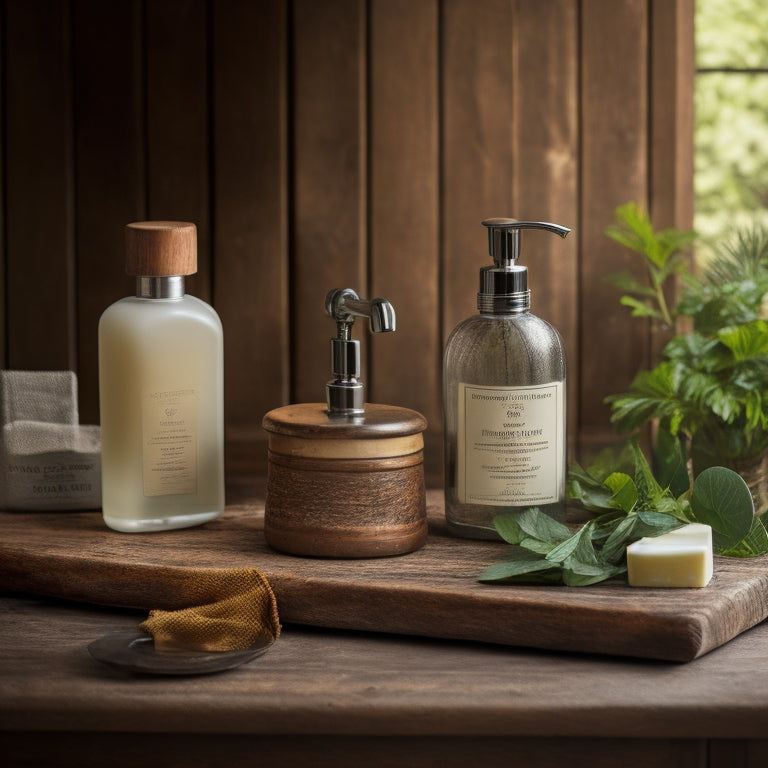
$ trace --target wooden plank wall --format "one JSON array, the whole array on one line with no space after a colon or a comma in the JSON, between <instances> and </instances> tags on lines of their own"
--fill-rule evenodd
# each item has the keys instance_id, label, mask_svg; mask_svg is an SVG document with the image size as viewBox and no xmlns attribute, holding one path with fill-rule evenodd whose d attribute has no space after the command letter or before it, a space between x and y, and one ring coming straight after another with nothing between
<instances>
[{"instance_id":1,"label":"wooden plank wall","mask_svg":"<svg viewBox=\"0 0 768 768\"><path fill-rule=\"evenodd\" d=\"M647 207L658 224L689 227L692 220L693 0L109 0L0 0L2 99L0 171L0 364L8 368L77 370L83 423L98 422L96 328L101 311L134 288L123 272L123 224L144 218L193 220L199 226L199 274L188 282L188 291L214 303L225 325L227 430L232 471L263 472L266 462L260 418L283 403L321 400L329 373L328 340L335 331L322 306L328 288L347 287L392 300L398 314L398 332L375 337L358 321L354 334L362 339L368 400L414 407L428 418L427 464L434 477L441 467L441 352L453 325L474 312L478 269L489 261L481 220L492 215L551 220L574 228L567 240L530 232L524 239L524 258L530 268L534 311L561 329L569 356L569 421L572 446L601 442L611 431L603 398L622 389L659 348L642 322L629 318L604 275L637 264L602 234L617 205L633 200Z\"/></svg>"}]
</instances>

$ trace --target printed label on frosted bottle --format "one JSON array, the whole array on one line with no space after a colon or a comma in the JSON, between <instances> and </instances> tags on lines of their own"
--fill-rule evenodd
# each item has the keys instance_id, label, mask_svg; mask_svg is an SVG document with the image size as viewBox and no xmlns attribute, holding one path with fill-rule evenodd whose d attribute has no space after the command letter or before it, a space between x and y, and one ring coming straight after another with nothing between
<instances>
[{"instance_id":1,"label":"printed label on frosted bottle","mask_svg":"<svg viewBox=\"0 0 768 768\"><path fill-rule=\"evenodd\" d=\"M564 470L564 386L561 381L542 385L523 387L488 387L459 383L458 391L457 472L457 495L461 503L516 506L554 503L559 502Z\"/></svg>"},{"instance_id":2,"label":"printed label on frosted bottle","mask_svg":"<svg viewBox=\"0 0 768 768\"><path fill-rule=\"evenodd\" d=\"M150 393L144 400L142 428L143 440L143 484L145 496L155 496L179 494L192 494L197 492L197 392L193 389L176 390Z\"/></svg>"}]
</instances>

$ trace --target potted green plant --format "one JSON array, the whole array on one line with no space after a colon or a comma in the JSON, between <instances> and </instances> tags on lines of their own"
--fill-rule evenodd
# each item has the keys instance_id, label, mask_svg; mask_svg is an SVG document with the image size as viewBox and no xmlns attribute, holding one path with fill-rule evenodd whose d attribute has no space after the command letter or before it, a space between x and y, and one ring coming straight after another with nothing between
<instances>
[{"instance_id":1,"label":"potted green plant","mask_svg":"<svg viewBox=\"0 0 768 768\"><path fill-rule=\"evenodd\" d=\"M606 235L642 256L649 280L644 283L625 273L612 276L611 281L625 292L620 301L632 309L633 315L650 318L656 328L668 327L673 335L665 345L658 363L653 368L639 371L627 391L606 398L612 409L612 421L620 432L632 432L653 422L657 427L657 445L669 446L671 438L678 438L688 452L693 476L710 466L727 466L742 475L752 491L758 515L768 510L768 270L768 231L761 228L737 231L733 239L721 246L699 275L694 275L684 254L695 238L694 233L675 230L654 231L648 216L633 203L616 208L616 223L606 229ZM680 288L676 302L668 302L669 282L679 275Z\"/></svg>"}]
</instances>

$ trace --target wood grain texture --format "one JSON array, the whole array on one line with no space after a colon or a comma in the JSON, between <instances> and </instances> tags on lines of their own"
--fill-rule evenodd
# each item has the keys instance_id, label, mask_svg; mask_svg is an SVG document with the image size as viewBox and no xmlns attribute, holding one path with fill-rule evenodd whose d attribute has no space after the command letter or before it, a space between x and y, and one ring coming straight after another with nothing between
<instances>
[{"instance_id":1,"label":"wood grain texture","mask_svg":"<svg viewBox=\"0 0 768 768\"><path fill-rule=\"evenodd\" d=\"M487 244L487 234L480 221L493 217L514 217L516 201L513 197L514 166L512 128L517 118L513 110L514 74L510 41L514 39L514 4L501 0L452 0L441 5L442 103L441 135L442 157L441 239L442 247L441 295L442 299L442 333L444 341L459 322L476 313L479 268L491 264Z\"/></svg>"},{"instance_id":2,"label":"wood grain texture","mask_svg":"<svg viewBox=\"0 0 768 768\"><path fill-rule=\"evenodd\" d=\"M513 181L514 216L519 219L560 223L573 229L565 240L544 234L528 233L524 236L520 262L528 266L531 291L531 311L554 325L563 337L568 363L567 411L569 448L573 450L578 428L580 392L579 295L573 286L578 285L581 266L579 259L580 225L578 203L579 166L578 31L578 6L571 0L543 3L517 3L513 40L515 87L513 95L514 174Z\"/></svg>"},{"instance_id":3,"label":"wood grain texture","mask_svg":"<svg viewBox=\"0 0 768 768\"><path fill-rule=\"evenodd\" d=\"M78 48L74 61L74 94L76 178L74 197L77 263L77 282L78 372L81 401L80 416L83 423L98 423L98 372L97 329L101 313L114 301L135 292L135 280L125 275L124 226L130 221L145 220L146 200L143 118L142 58L143 34L140 6L128 0L103 3L98 0L82 0L73 5L73 32Z\"/></svg>"},{"instance_id":4,"label":"wood grain texture","mask_svg":"<svg viewBox=\"0 0 768 768\"><path fill-rule=\"evenodd\" d=\"M214 304L221 317L225 336L225 393L227 426L235 438L239 429L245 438L258 430L263 413L286 402L289 384L289 341L287 192L288 188L286 120L287 97L286 6L279 0L257 3L240 0L225 0L211 5L213 51L213 97L212 102L214 258L212 275Z\"/></svg>"},{"instance_id":5,"label":"wood grain texture","mask_svg":"<svg viewBox=\"0 0 768 768\"><path fill-rule=\"evenodd\" d=\"M100 604L147 608L179 607L185 603L183 583L189 568L259 567L267 576L276 594L282 621L326 627L479 641L556 650L687 661L718 647L768 617L768 578L765 557L748 560L716 558L715 576L707 589L696 590L660 590L632 589L623 580L585 588L482 585L475 578L489 565L502 559L507 545L454 539L444 531L442 493L430 491L427 496L430 537L422 549L399 557L361 561L325 560L278 555L267 547L263 535L263 501L251 496L241 503L229 505L222 518L203 527L176 532L126 536L107 531L98 513L44 514L3 513L0 517L0 588L57 596Z\"/></svg>"},{"instance_id":6,"label":"wood grain texture","mask_svg":"<svg viewBox=\"0 0 768 768\"><path fill-rule=\"evenodd\" d=\"M134 276L184 276L194 274L197 270L197 231L194 223L174 221L150 221L148 222L131 222L124 227L125 245L125 269L127 274Z\"/></svg>"},{"instance_id":7,"label":"wood grain texture","mask_svg":"<svg viewBox=\"0 0 768 768\"><path fill-rule=\"evenodd\" d=\"M694 29L695 0L679 0L673 3L651 0L650 141L653 148L650 158L650 188L649 209L652 221L657 229L673 227L683 230L692 229L694 219L694 108L695 52ZM674 329L661 329L651 326L650 351L652 364L659 360L664 346L674 333ZM679 286L672 284L665 290L670 307L675 305L675 292Z\"/></svg>"},{"instance_id":8,"label":"wood grain texture","mask_svg":"<svg viewBox=\"0 0 768 768\"><path fill-rule=\"evenodd\" d=\"M7 269L7 250L5 245L7 225L5 211L1 211L0 216L0 366L9 367L7 351L8 343L10 338L6 287L7 281L6 277ZM0 19L0 57L6 58L7 52L7 40L5 14ZM6 164L4 153L0 153L0 194L5 200L6 190ZM5 78L1 78L0 83L0 99L7 104ZM5 121L0 121L0 140L5 145L6 137Z\"/></svg>"},{"instance_id":9,"label":"wood grain texture","mask_svg":"<svg viewBox=\"0 0 768 768\"><path fill-rule=\"evenodd\" d=\"M427 418L425 467L439 481L442 437L440 362L444 340L457 323L474 313L479 269L489 263L481 220L492 216L555 219L575 230L565 241L527 235L523 252L532 276L533 310L553 323L565 337L569 360L570 436L582 445L614 438L604 395L620 391L659 348L644 322L631 317L602 278L635 262L603 233L616 206L631 199L649 207L659 225L692 225L692 156L693 0L276 0L52 1L44 4L5 0L1 13L5 151L0 169L2 247L0 363L5 367L74 368L80 377L80 414L86 423L98 422L96 327L102 310L134 289L123 270L122 227L131 220L164 219L194 221L199 230L199 274L188 282L189 292L213 303L225 330L228 466L233 473L265 473L266 455L260 416L279 405L320 400L329 374L328 341L335 331L323 310L327 290L350 286L365 296L390 298L399 314L398 334L377 338L358 323L354 334L363 341L363 374L370 400L415 408ZM33 321L44 303L46 324L41 332Z\"/></svg>"},{"instance_id":10,"label":"wood grain texture","mask_svg":"<svg viewBox=\"0 0 768 768\"><path fill-rule=\"evenodd\" d=\"M647 364L649 352L648 325L630 316L629 310L619 305L620 291L605 283L605 277L625 269L643 280L642 263L636 255L606 238L604 228L613 222L615 207L631 201L648 208L648 26L649 12L647 0L584 0L581 4L581 107L582 125L580 250L582 255L580 297L580 389L582 395L579 421L582 431L609 432L610 409L602 402L607 395L624 391L638 370Z\"/></svg>"},{"instance_id":11,"label":"wood grain texture","mask_svg":"<svg viewBox=\"0 0 768 768\"><path fill-rule=\"evenodd\" d=\"M197 273L186 280L186 292L210 303L212 299L212 276L210 230L211 185L210 172L211 164L209 110L211 87L209 81L210 55L207 3L203 0L166 0L145 4L146 57L147 215L151 220L191 221L197 228Z\"/></svg>"},{"instance_id":12,"label":"wood grain texture","mask_svg":"<svg viewBox=\"0 0 768 768\"><path fill-rule=\"evenodd\" d=\"M310 764L315 768L355 768L370 763L373 755L378 766L399 766L406 760L409 768L437 766L444 768L462 768L468 764L481 764L486 768L556 768L566 763L573 768L607 768L619 760L623 768L702 768L707 743L677 740L597 739L541 739L442 735L438 736L358 735L347 737L320 735L262 736L187 734L180 745L176 734L143 733L140 737L144 748L162 765L185 764L215 766L224 754L228 763L248 764L254 754L276 766ZM135 758L129 756L135 745L136 735L90 733L84 734L44 733L30 749L28 734L11 734L0 741L8 760L7 768L44 764L52 768L90 768L103 765L106 759L113 768L133 767ZM761 768L761 763L745 763L743 768ZM726 768L742 768L742 763L730 762Z\"/></svg>"},{"instance_id":13,"label":"wood grain texture","mask_svg":"<svg viewBox=\"0 0 768 768\"><path fill-rule=\"evenodd\" d=\"M380 557L410 552L424 545L427 535L423 440L426 423L422 415L409 409L368 403L364 416L346 417L329 415L323 403L290 405L271 411L264 417L263 424L269 435L269 461L264 530L267 543L279 551L316 557L355 558Z\"/></svg>"},{"instance_id":14,"label":"wood grain texture","mask_svg":"<svg viewBox=\"0 0 768 768\"><path fill-rule=\"evenodd\" d=\"M329 415L325 403L303 403L288 406L268 412L264 417L263 422L265 428L269 433L312 439L369 439L404 436L423 432L427 425L423 416L417 412L410 409L372 403L366 404L364 415L354 417L340 417Z\"/></svg>"},{"instance_id":15,"label":"wood grain texture","mask_svg":"<svg viewBox=\"0 0 768 768\"><path fill-rule=\"evenodd\" d=\"M428 534L422 450L406 456L369 459L309 459L302 457L290 457L270 452L267 496L265 504L264 532L266 542L276 550L302 556L338 558L378 558L411 552L424 545Z\"/></svg>"},{"instance_id":16,"label":"wood grain texture","mask_svg":"<svg viewBox=\"0 0 768 768\"><path fill-rule=\"evenodd\" d=\"M442 413L440 405L442 344L440 321L439 270L440 241L439 222L439 8L437 0L414 3L407 0L376 0L370 4L369 140L370 198L369 229L370 293L390 299L396 312L398 332L388 339L371 334L367 338L369 366L368 400L410 407L422 413L430 426L425 438L432 449L428 454L435 468L439 465Z\"/></svg>"},{"instance_id":17,"label":"wood grain texture","mask_svg":"<svg viewBox=\"0 0 768 768\"><path fill-rule=\"evenodd\" d=\"M295 0L293 7L293 82L292 127L293 189L291 311L292 336L290 354L292 377L291 402L315 402L322 398L330 371L328 340L335 335L335 326L324 313L325 294L333 288L351 288L364 297L369 283L366 250L367 227L366 98L366 2L362 0L329 0L319 3L309 0ZM365 325L357 322L354 332L356 339L364 335ZM367 381L367 352L362 359L362 380Z\"/></svg>"},{"instance_id":18,"label":"wood grain texture","mask_svg":"<svg viewBox=\"0 0 768 768\"><path fill-rule=\"evenodd\" d=\"M13 332L8 335L8 366L19 369L76 369L77 347L73 200L74 181L70 19L68 2L50 2L43 13L32 4L12 1L5 4L7 60L14 63L5 69L5 149L7 198L5 196L7 265L7 322ZM46 322L40 323L41 307L45 307Z\"/></svg>"},{"instance_id":19,"label":"wood grain texture","mask_svg":"<svg viewBox=\"0 0 768 768\"><path fill-rule=\"evenodd\" d=\"M0 597L0 639L0 739L6 744L11 731L19 732L15 745L27 745L28 765L59 765L36 759L34 749L48 744L55 757L57 739L83 751L59 750L64 765L104 765L110 739L125 749L134 766L137 735L149 750L153 733L164 750L176 747L177 759L207 745L194 735L209 735L208 750L219 747L218 757L240 755L247 744L263 758L256 736L269 737L268 748L284 755L302 740L323 734L317 745L330 749L365 738L369 747L394 741L405 753L420 738L436 746L445 739L462 755L495 755L495 766L570 765L586 768L620 765L703 766L692 759L698 749L719 757L713 768L756 768L761 762L746 763L747 745L755 758L766 752L736 740L762 740L768 697L761 673L768 660L768 625L763 624L704 657L684 665L512 648L495 645L285 626L279 640L263 659L226 674L183 679L144 679L117 674L88 658L86 644L109 632L132 630L147 614L56 601Z\"/></svg>"}]
</instances>

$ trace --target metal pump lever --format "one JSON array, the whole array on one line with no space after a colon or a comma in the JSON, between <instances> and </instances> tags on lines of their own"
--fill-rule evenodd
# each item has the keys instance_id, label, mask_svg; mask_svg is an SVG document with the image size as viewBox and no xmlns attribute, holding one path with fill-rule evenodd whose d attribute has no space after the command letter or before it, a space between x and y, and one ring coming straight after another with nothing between
<instances>
[{"instance_id":1,"label":"metal pump lever","mask_svg":"<svg viewBox=\"0 0 768 768\"><path fill-rule=\"evenodd\" d=\"M360 371L360 342L351 338L351 328L356 316L369 318L371 331L376 332L393 332L396 326L395 311L390 302L384 299L361 300L353 289L333 289L327 295L325 305L328 316L335 320L337 325L337 336L331 340L331 362L334 379L326 384L326 396L328 411L334 413L357 415L364 413L364 398L363 383L359 381Z\"/></svg>"}]
</instances>

